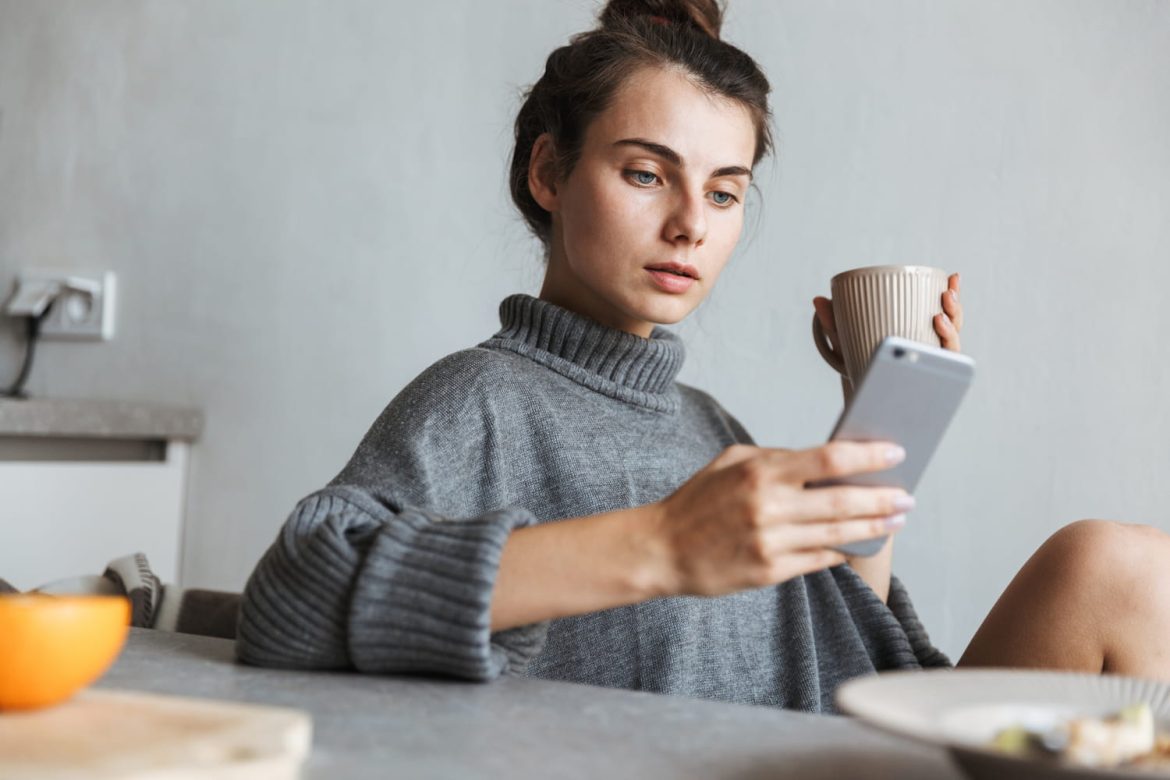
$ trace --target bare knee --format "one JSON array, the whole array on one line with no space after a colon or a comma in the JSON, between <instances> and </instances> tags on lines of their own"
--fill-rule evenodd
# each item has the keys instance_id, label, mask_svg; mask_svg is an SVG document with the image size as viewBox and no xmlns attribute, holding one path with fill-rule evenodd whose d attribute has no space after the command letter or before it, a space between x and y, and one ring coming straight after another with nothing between
<instances>
[{"instance_id":1,"label":"bare knee","mask_svg":"<svg viewBox=\"0 0 1170 780\"><path fill-rule=\"evenodd\" d=\"M1097 584L1088 591L1099 619L1104 650L1104 671L1166 679L1170 676L1170 656L1165 647L1164 637L1170 632L1170 535L1147 525L1082 521L1068 527L1066 543L1071 550L1097 549L1084 569Z\"/></svg>"},{"instance_id":2,"label":"bare knee","mask_svg":"<svg viewBox=\"0 0 1170 780\"><path fill-rule=\"evenodd\" d=\"M1013 580L977 634L960 664L969 660L971 665L1017 665L1099 671L1143 668L1124 657L1135 633L1170 635L1170 536L1150 527L1105 520L1079 520L1060 529L1041 545Z\"/></svg>"},{"instance_id":3,"label":"bare knee","mask_svg":"<svg viewBox=\"0 0 1170 780\"><path fill-rule=\"evenodd\" d=\"M1170 554L1170 536L1153 527L1110 520L1087 519L1067 524L1051 536L1038 551L1057 561L1066 574L1086 576L1095 579L1117 575L1122 576L1145 558Z\"/></svg>"},{"instance_id":4,"label":"bare knee","mask_svg":"<svg viewBox=\"0 0 1170 780\"><path fill-rule=\"evenodd\" d=\"M1067 525L1052 535L1039 550L1036 557L1047 562L1045 568L1050 575L1061 578L1065 587L1078 592L1088 608L1103 625L1118 625L1130 620L1147 620L1153 615L1170 615L1170 536L1152 526L1105 520L1082 520Z\"/></svg>"},{"instance_id":5,"label":"bare knee","mask_svg":"<svg viewBox=\"0 0 1170 780\"><path fill-rule=\"evenodd\" d=\"M1170 547L1170 535L1149 525L1102 519L1083 519L1064 526L1050 537L1050 541L1056 539L1069 540L1076 544L1086 544L1103 547L1109 551L1115 543L1127 546L1137 543Z\"/></svg>"}]
</instances>

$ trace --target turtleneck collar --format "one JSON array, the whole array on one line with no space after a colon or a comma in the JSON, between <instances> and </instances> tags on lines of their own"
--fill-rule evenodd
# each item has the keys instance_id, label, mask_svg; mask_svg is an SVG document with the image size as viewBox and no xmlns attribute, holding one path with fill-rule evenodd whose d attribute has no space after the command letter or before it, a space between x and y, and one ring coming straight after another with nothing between
<instances>
[{"instance_id":1,"label":"turtleneck collar","mask_svg":"<svg viewBox=\"0 0 1170 780\"><path fill-rule=\"evenodd\" d=\"M645 338L603 325L586 317L546 301L524 294L506 297L500 304L501 329L484 346L506 349L522 355L592 389L620 400L667 412L678 411L679 401L675 379L685 359L685 349L679 337L662 327L655 327L650 337Z\"/></svg>"}]
</instances>

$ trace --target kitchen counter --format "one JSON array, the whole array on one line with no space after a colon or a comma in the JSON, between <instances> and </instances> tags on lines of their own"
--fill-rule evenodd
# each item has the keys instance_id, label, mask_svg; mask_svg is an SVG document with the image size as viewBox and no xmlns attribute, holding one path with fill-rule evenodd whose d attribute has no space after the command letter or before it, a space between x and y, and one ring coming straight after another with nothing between
<instances>
[{"instance_id":1,"label":"kitchen counter","mask_svg":"<svg viewBox=\"0 0 1170 780\"><path fill-rule=\"evenodd\" d=\"M906 780L958 780L961 776L943 751L890 736L849 719L540 680L508 678L487 685L420 677L362 675L344 672L297 672L249 667L234 662L232 641L146 629L133 629L119 660L96 686L293 707L309 711L314 723L313 749L302 777L326 780L396 777L425 778L725 778L729 780L879 778Z\"/></svg>"},{"instance_id":2,"label":"kitchen counter","mask_svg":"<svg viewBox=\"0 0 1170 780\"><path fill-rule=\"evenodd\" d=\"M186 507L188 467L192 447L203 432L204 416L200 409L156 403L83 399L36 398L0 400L0 495L4 495L4 516L0 528L0 549L6 552L0 564L0 576L21 591L84 575L99 575L110 560L137 552L146 554L156 574L165 582L181 583L182 531Z\"/></svg>"},{"instance_id":3,"label":"kitchen counter","mask_svg":"<svg viewBox=\"0 0 1170 780\"><path fill-rule=\"evenodd\" d=\"M85 438L136 439L193 441L199 437L203 427L203 413L197 409L143 402L79 399L32 398L21 400L0 398L0 436Z\"/></svg>"}]
</instances>

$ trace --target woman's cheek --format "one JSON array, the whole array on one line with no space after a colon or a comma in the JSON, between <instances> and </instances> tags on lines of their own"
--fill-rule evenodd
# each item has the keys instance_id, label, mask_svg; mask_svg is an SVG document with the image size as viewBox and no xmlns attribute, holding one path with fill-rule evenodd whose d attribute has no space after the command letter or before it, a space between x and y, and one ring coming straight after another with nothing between
<instances>
[{"instance_id":1,"label":"woman's cheek","mask_svg":"<svg viewBox=\"0 0 1170 780\"><path fill-rule=\"evenodd\" d=\"M720 234L718 240L721 246L725 247L729 255L735 248L741 235L743 224L743 213L742 208L735 208L732 212L725 215L728 219L720 220L719 227Z\"/></svg>"}]
</instances>

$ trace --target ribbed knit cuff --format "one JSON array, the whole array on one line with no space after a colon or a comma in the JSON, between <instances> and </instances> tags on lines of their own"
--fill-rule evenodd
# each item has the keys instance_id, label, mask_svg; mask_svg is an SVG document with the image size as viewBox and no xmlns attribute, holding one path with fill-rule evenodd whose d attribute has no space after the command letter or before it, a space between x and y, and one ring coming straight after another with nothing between
<instances>
[{"instance_id":1,"label":"ribbed knit cuff","mask_svg":"<svg viewBox=\"0 0 1170 780\"><path fill-rule=\"evenodd\" d=\"M417 509L404 508L392 521L383 525L368 551L356 582L350 607L348 640L351 661L362 672L398 672L437 673L484 681L521 670L542 649L548 623L532 624L492 635L490 631L490 604L502 547L512 530L536 522L528 511L511 507L468 520L437 520Z\"/></svg>"}]
</instances>

